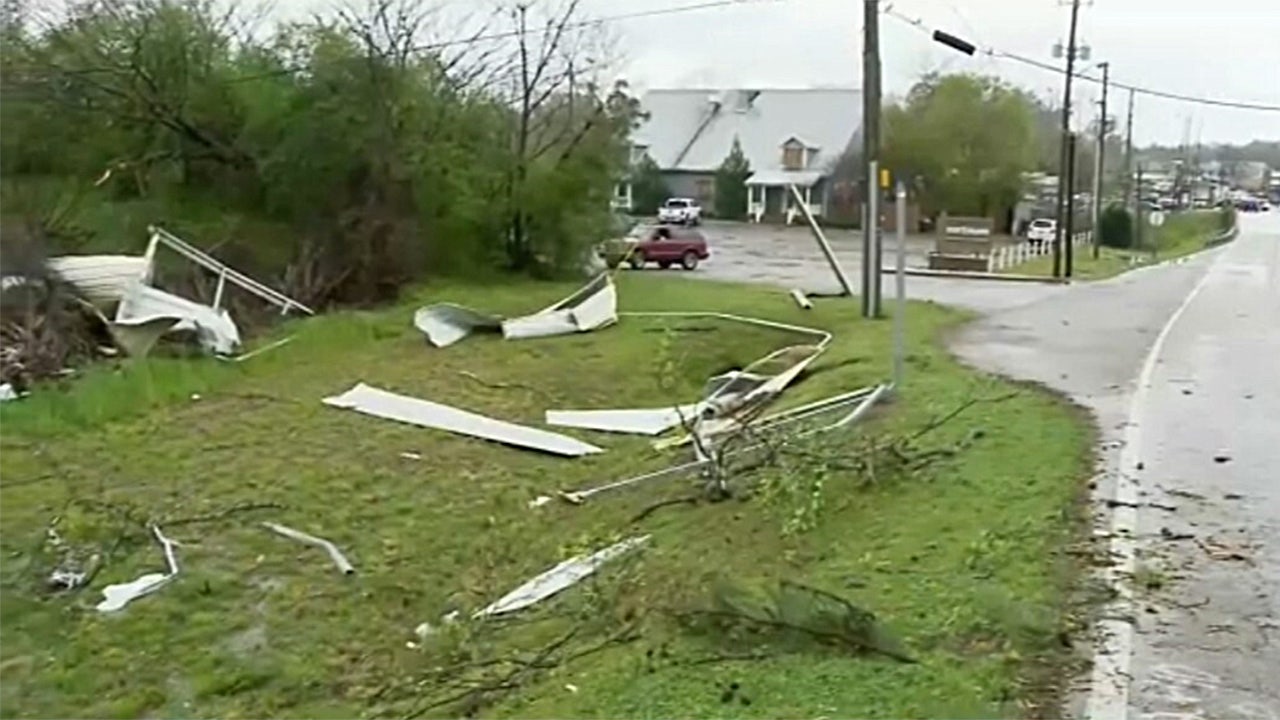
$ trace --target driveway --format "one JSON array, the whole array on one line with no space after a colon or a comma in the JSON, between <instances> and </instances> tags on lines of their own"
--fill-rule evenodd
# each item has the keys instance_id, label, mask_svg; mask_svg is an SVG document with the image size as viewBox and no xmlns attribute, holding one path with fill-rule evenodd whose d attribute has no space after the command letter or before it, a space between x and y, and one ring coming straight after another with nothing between
<instances>
[{"instance_id":1,"label":"driveway","mask_svg":"<svg viewBox=\"0 0 1280 720\"><path fill-rule=\"evenodd\" d=\"M1091 410L1100 428L1103 471L1095 488L1101 535L1109 544L1115 564L1110 570L1121 600L1105 614L1094 670L1070 715L1102 719L1280 718L1280 528L1280 213L1241 216L1241 234L1234 243L1176 262L1137 270L1104 282L1064 286L908 277L908 296L967 307L985 314L958 337L953 349L970 364L1010 376L1042 382ZM797 230L750 230L763 236L725 231L725 247L706 267L705 277L767 282L813 290L834 290L837 286L816 248ZM853 232L839 238L848 275L858 276ZM886 296L893 280L885 277Z\"/></svg>"}]
</instances>

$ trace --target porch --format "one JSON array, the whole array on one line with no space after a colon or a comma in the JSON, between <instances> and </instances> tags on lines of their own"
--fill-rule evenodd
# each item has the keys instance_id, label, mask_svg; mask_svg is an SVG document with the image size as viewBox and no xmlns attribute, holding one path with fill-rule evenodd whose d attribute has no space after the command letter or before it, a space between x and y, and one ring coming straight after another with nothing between
<instances>
[{"instance_id":1,"label":"porch","mask_svg":"<svg viewBox=\"0 0 1280 720\"><path fill-rule=\"evenodd\" d=\"M753 174L746 182L748 190L748 216L754 222L760 223L766 218L782 220L789 224L801 219L800 207L788 187L795 185L810 213L816 217L823 217L826 208L823 179L819 172L787 171L764 171Z\"/></svg>"}]
</instances>

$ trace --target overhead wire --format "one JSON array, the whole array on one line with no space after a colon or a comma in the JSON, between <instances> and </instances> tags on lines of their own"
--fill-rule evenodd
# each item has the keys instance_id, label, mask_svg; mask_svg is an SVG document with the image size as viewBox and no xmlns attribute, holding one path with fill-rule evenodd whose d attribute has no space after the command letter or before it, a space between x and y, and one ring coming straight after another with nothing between
<instances>
[{"instance_id":1,"label":"overhead wire","mask_svg":"<svg viewBox=\"0 0 1280 720\"><path fill-rule=\"evenodd\" d=\"M1271 104L1220 99L1172 92L1136 85L1115 80L1109 80L1109 86L1132 91L1137 94L1166 99L1203 105L1236 109L1271 112L1280 112L1280 104ZM1001 58L1062 75L1066 75L1067 70L1056 65L1015 53L988 46L979 49L986 56ZM883 10L884 14L928 34L932 33L922 19L912 18L899 12L890 5ZM1086 72L1076 71L1071 74L1075 78L1097 84L1103 83L1101 78Z\"/></svg>"}]
</instances>

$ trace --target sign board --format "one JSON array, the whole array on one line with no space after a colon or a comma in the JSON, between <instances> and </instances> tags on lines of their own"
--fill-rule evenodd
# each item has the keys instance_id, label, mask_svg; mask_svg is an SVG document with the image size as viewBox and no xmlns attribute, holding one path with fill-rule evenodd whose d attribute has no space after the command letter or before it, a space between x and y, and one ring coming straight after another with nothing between
<instances>
[{"instance_id":1,"label":"sign board","mask_svg":"<svg viewBox=\"0 0 1280 720\"><path fill-rule=\"evenodd\" d=\"M891 185L891 175L889 170L882 168L880 171L880 178L879 176L880 187L887 190Z\"/></svg>"},{"instance_id":2,"label":"sign board","mask_svg":"<svg viewBox=\"0 0 1280 720\"><path fill-rule=\"evenodd\" d=\"M939 234L943 236L961 238L987 238L992 235L994 222L991 218L979 217L955 217L943 214L939 220Z\"/></svg>"},{"instance_id":3,"label":"sign board","mask_svg":"<svg viewBox=\"0 0 1280 720\"><path fill-rule=\"evenodd\" d=\"M1165 222L1165 214L1160 211L1153 211L1148 216L1148 223L1153 227L1160 227Z\"/></svg>"}]
</instances>

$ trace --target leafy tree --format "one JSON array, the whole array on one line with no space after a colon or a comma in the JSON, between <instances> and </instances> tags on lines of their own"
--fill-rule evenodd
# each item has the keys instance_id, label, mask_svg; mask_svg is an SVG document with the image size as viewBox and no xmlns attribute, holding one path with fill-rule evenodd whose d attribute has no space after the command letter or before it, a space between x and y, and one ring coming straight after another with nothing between
<instances>
[{"instance_id":1,"label":"leafy tree","mask_svg":"<svg viewBox=\"0 0 1280 720\"><path fill-rule=\"evenodd\" d=\"M717 170L715 178L715 190L714 207L717 218L739 219L745 216L748 208L748 189L745 183L752 173L750 165L742 150L739 140L735 137L730 151Z\"/></svg>"},{"instance_id":2,"label":"leafy tree","mask_svg":"<svg viewBox=\"0 0 1280 720\"><path fill-rule=\"evenodd\" d=\"M903 104L886 108L883 160L898 175L918 178L922 207L930 214L945 211L958 214L988 216L1005 212L1021 198L1024 173L1035 167L1037 152L1034 106L1028 95L995 78L962 75L928 76L910 90Z\"/></svg>"},{"instance_id":3,"label":"leafy tree","mask_svg":"<svg viewBox=\"0 0 1280 720\"><path fill-rule=\"evenodd\" d=\"M623 82L602 90L594 81L603 71L584 24L575 21L576 4L534 0L521 6L513 43L496 48L469 41L422 50L437 15L411 0L369 0L363 8L278 27L268 36L247 31L246 19L217 0L114 0L104 3L72 3L65 18L23 32L5 13L0 59L4 66L0 160L6 180L71 179L115 200L145 203L146 212L86 212L86 216L128 215L186 232L196 216L212 216L221 227L271 227L254 238L226 228L224 238L192 236L197 242L224 241L221 251L252 272L284 277L292 293L311 302L380 300L429 272L463 273L503 266L550 275L578 269L583 249L600 238L612 183L626 171L628 135L638 119L638 105ZM125 252L142 239L139 232L105 232L92 251Z\"/></svg>"},{"instance_id":4,"label":"leafy tree","mask_svg":"<svg viewBox=\"0 0 1280 720\"><path fill-rule=\"evenodd\" d=\"M642 215L651 215L657 212L658 207L669 197L669 190L658 166L654 160L646 154L632 168L629 178L632 188L633 212Z\"/></svg>"}]
</instances>

